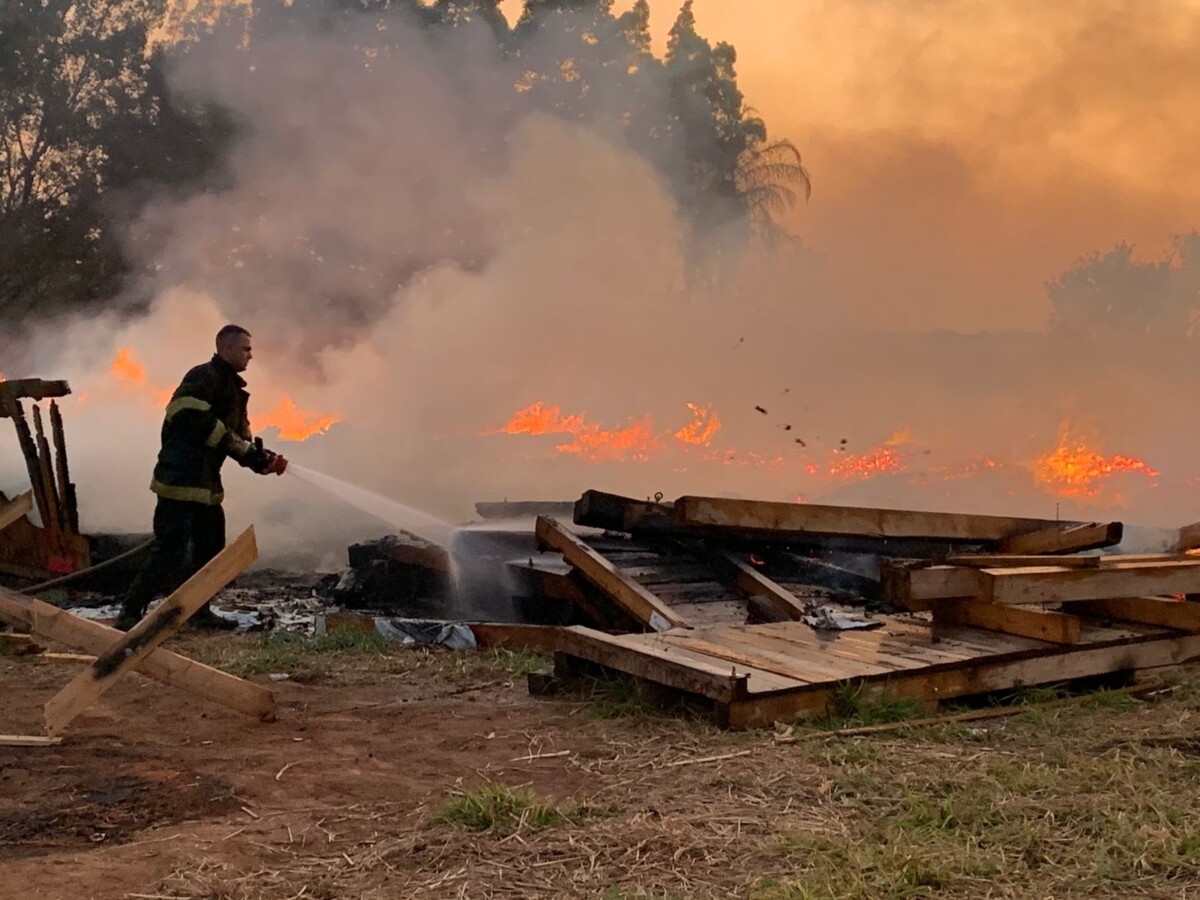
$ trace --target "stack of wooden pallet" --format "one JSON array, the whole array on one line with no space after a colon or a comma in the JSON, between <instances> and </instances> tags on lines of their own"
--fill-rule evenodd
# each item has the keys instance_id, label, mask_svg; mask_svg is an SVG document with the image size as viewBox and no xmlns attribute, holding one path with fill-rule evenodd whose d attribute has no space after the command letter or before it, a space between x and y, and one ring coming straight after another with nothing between
<instances>
[{"instance_id":1,"label":"stack of wooden pallet","mask_svg":"<svg viewBox=\"0 0 1200 900\"><path fill-rule=\"evenodd\" d=\"M711 700L722 719L732 727L752 727L823 710L846 683L861 685L864 695L912 698L931 704L956 696L1185 663L1200 655L1200 604L1186 598L1200 594L1200 557L1182 552L1200 541L1200 525L1181 529L1171 553L1131 555L1088 553L1120 543L1121 522L1061 522L1036 519L683 497L672 503L641 501L590 491L575 506L573 528L547 517L537 519L537 538L543 549L560 552L563 560L527 564L550 594L583 610L597 627L559 628L548 642L565 672L578 661L607 667ZM813 626L811 584L882 601L901 610L899 615L875 614L875 630L821 630Z\"/></svg>"},{"instance_id":2,"label":"stack of wooden pallet","mask_svg":"<svg viewBox=\"0 0 1200 900\"><path fill-rule=\"evenodd\" d=\"M923 578L931 583L929 599L979 597L977 583L989 560L1029 561L1048 553L1077 561L1066 565L1090 565L1085 558L1060 556L1119 543L1124 532L1120 522L1058 522L1039 519L766 502L687 496L673 502L641 501L590 490L574 505L575 532L550 517L538 517L536 529L540 546L562 554L566 567L540 572L546 593L567 600L586 612L586 620L612 631L627 630L610 613L615 609L633 626L659 631L672 627L798 620L810 613L823 588L864 601L882 599L904 609L926 609ZM964 604L955 602L944 615L955 615ZM934 565L947 558L964 561L956 565ZM906 586L916 578L915 596ZM966 565L969 559L984 560L977 566ZM604 529L602 536L587 529Z\"/></svg>"},{"instance_id":3,"label":"stack of wooden pallet","mask_svg":"<svg viewBox=\"0 0 1200 900\"><path fill-rule=\"evenodd\" d=\"M914 611L931 611L935 623L968 625L1061 643L1078 643L1081 637L1081 615L1200 632L1200 605L1185 598L1200 594L1200 556L1181 554L1048 555L974 554L947 557L936 564L926 560L885 562L882 568L883 597L898 607Z\"/></svg>"}]
</instances>

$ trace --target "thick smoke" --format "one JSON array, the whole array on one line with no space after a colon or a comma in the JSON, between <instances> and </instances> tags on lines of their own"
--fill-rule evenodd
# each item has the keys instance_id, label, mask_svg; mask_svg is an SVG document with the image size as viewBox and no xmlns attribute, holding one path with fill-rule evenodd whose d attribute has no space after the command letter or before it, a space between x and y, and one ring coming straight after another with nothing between
<instances>
[{"instance_id":1,"label":"thick smoke","mask_svg":"<svg viewBox=\"0 0 1200 900\"><path fill-rule=\"evenodd\" d=\"M465 31L435 46L414 34L394 56L364 56L375 21L257 40L252 52L205 42L180 59L177 86L230 107L244 125L224 190L155 206L132 229L135 251L157 268L151 314L134 322L83 320L38 341L38 362L88 396L66 412L86 527L146 529L154 499L147 489L162 408L149 396L114 385L105 369L119 347L133 347L153 382L171 388L185 368L208 357L215 328L231 318L254 332L257 358L247 374L259 414L289 393L301 407L337 412L345 420L323 437L277 447L304 464L458 522L470 517L472 500L571 498L589 486L636 495L707 493L1086 518L1108 514L1159 525L1195 519L1183 482L1195 469L1190 448L1200 435L1187 395L1197 373L1191 354L1136 340L1082 345L1046 335L1046 281L1082 253L1127 239L1191 228L1162 180L1179 162L1167 149L1146 160L1135 151L1189 89L1157 76L1144 82L1150 112L1132 102L1102 59L1150 62L1155 46L1168 46L1155 64L1183 72L1192 63L1162 6L1127 43L1103 23L1130 4L1039 6L1047 27L1025 55L1012 57L1035 18L1034 5L1009 4L980 23L978 4L796 4L763 0L751 18L699 0L700 28L738 44L743 87L777 134L794 137L815 177L816 195L795 221L809 248L747 253L738 272L711 291L690 291L684 263L688 230L661 175L604 123L571 124L534 112L511 122L498 112L518 73L496 56L490 35ZM257 479L235 468L227 476L231 530L254 520L268 557L337 548L385 527L291 479ZM1176 480L1157 489L1132 476L1120 500L1065 501L1036 486L1025 464L1053 447L1064 419L1087 429L1100 450L1142 455ZM590 463L552 449L565 438L482 434L538 400L613 428L650 415L666 449L648 461ZM803 473L807 463L826 465L834 448L860 454L907 425L911 471L836 489ZM671 432L690 421L686 401L714 407L724 422L712 450L728 464L675 449ZM985 454L999 465L978 478L948 479L944 471ZM1117 115L1125 149L1092 147L1096 127ZM20 467L5 458L0 485L20 484ZM941 329L1025 328L966 336ZM1191 173L1178 172L1187 191L1200 191ZM954 76L981 58L974 80Z\"/></svg>"}]
</instances>

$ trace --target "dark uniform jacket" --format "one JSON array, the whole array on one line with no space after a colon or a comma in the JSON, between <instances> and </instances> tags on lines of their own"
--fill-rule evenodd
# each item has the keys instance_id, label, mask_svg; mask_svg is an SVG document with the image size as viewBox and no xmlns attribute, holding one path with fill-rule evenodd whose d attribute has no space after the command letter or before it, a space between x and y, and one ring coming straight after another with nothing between
<instances>
[{"instance_id":1,"label":"dark uniform jacket","mask_svg":"<svg viewBox=\"0 0 1200 900\"><path fill-rule=\"evenodd\" d=\"M224 495L220 472L227 455L249 468L253 447L247 411L249 394L245 389L246 383L230 365L215 354L211 361L193 368L186 374L167 407L161 433L161 448L150 489L163 498L213 505L221 504Z\"/></svg>"}]
</instances>

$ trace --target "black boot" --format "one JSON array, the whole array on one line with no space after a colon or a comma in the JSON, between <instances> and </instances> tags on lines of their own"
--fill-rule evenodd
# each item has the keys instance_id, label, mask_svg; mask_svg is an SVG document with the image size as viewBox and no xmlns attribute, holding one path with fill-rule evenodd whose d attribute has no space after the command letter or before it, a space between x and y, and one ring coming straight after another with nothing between
<instances>
[{"instance_id":1,"label":"black boot","mask_svg":"<svg viewBox=\"0 0 1200 900\"><path fill-rule=\"evenodd\" d=\"M204 603L189 619L187 624L195 628L211 630L224 630L228 631L236 629L239 625L235 621L221 616L213 612L209 603Z\"/></svg>"},{"instance_id":2,"label":"black boot","mask_svg":"<svg viewBox=\"0 0 1200 900\"><path fill-rule=\"evenodd\" d=\"M120 631L127 632L137 624L142 619L145 614L145 606L133 605L125 601L119 614L114 623L114 627Z\"/></svg>"}]
</instances>

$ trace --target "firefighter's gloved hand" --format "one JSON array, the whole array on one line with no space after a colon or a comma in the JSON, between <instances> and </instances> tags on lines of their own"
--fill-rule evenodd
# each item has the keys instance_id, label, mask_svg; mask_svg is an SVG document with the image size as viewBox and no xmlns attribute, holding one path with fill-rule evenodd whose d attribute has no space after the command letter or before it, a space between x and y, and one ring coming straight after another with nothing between
<instances>
[{"instance_id":1,"label":"firefighter's gloved hand","mask_svg":"<svg viewBox=\"0 0 1200 900\"><path fill-rule=\"evenodd\" d=\"M265 468L269 465L272 454L263 447L260 442L249 443L247 448L237 458L240 465L256 473L265 474Z\"/></svg>"},{"instance_id":2,"label":"firefighter's gloved hand","mask_svg":"<svg viewBox=\"0 0 1200 900\"><path fill-rule=\"evenodd\" d=\"M289 461L282 455L266 451L269 456L267 463L260 473L266 475L271 474L282 475L286 470Z\"/></svg>"}]
</instances>

